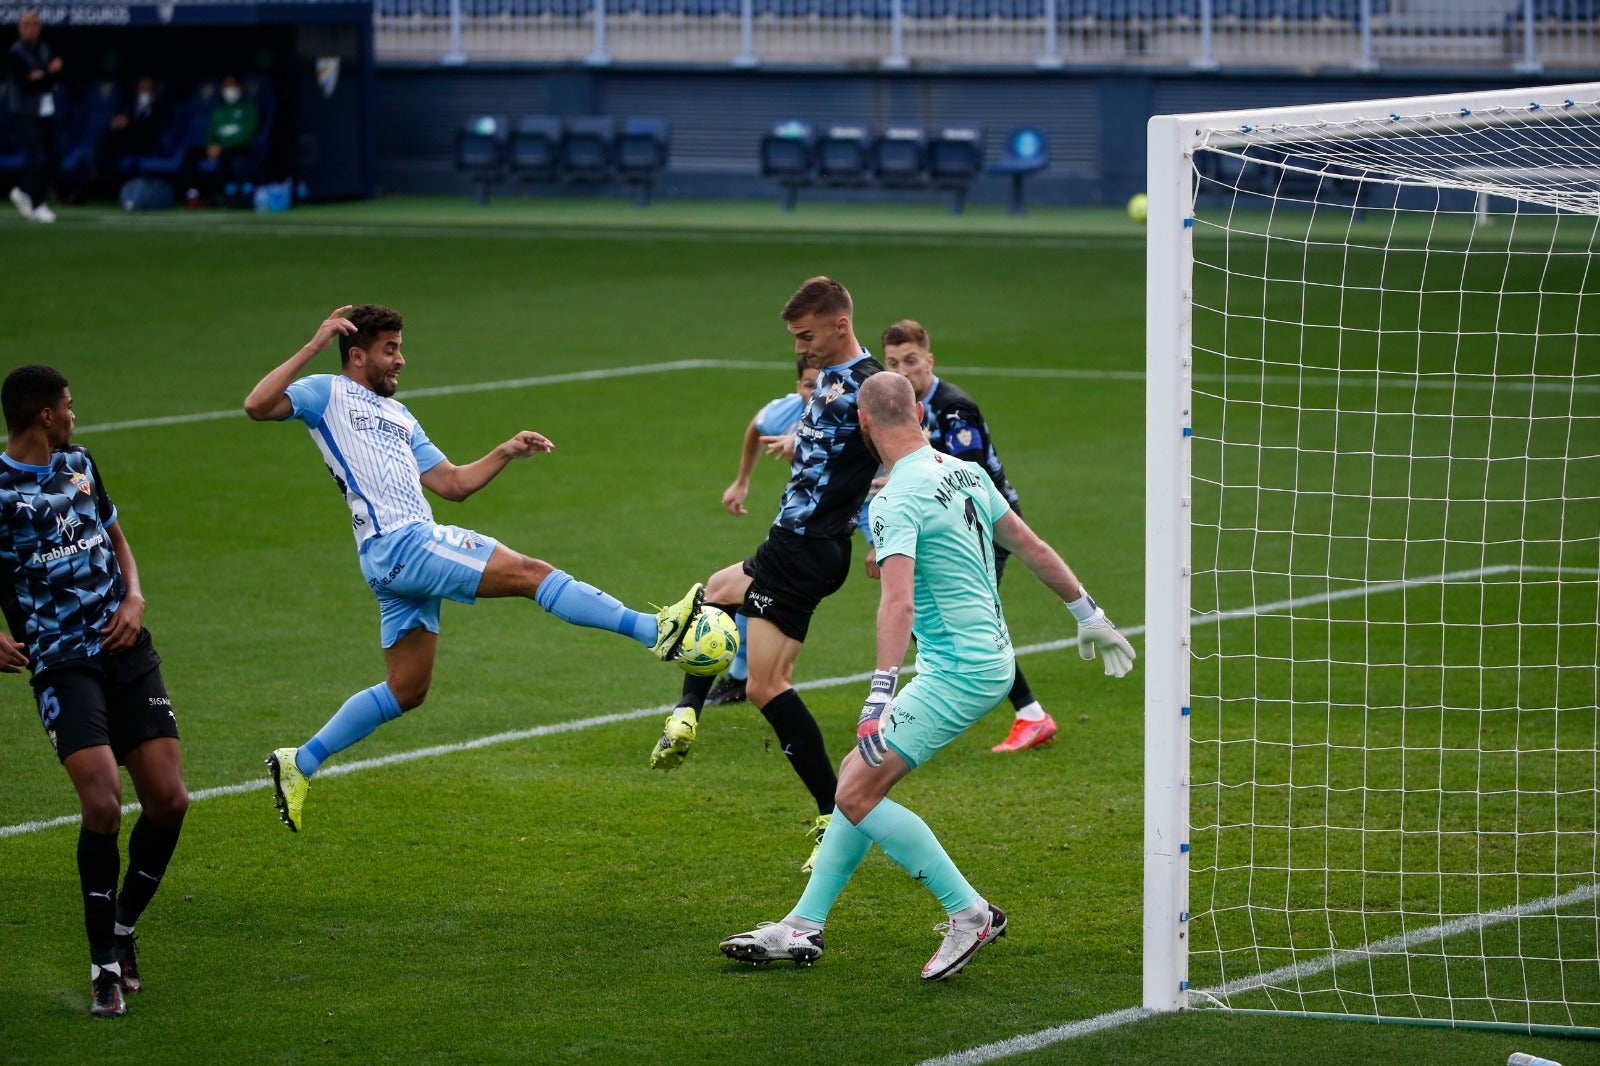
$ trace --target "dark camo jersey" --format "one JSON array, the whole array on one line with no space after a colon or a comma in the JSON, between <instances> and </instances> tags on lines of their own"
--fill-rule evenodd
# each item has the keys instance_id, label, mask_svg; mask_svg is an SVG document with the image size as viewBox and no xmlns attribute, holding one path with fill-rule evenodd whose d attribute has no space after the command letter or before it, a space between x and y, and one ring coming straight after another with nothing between
<instances>
[{"instance_id":1,"label":"dark camo jersey","mask_svg":"<svg viewBox=\"0 0 1600 1066\"><path fill-rule=\"evenodd\" d=\"M993 445L988 427L977 405L963 390L935 376L928 394L919 398L924 405L924 428L928 431L930 442L937 451L981 465L1014 511L1019 505L1018 495L1008 481L1002 464Z\"/></svg>"},{"instance_id":2,"label":"dark camo jersey","mask_svg":"<svg viewBox=\"0 0 1600 1066\"><path fill-rule=\"evenodd\" d=\"M34 675L63 663L95 656L100 650L103 628L122 604L127 590L106 529L116 521L116 510L105 491L88 451L75 445L53 453L46 467L23 465L0 452L0 605L12 636L26 645Z\"/></svg>"},{"instance_id":3,"label":"dark camo jersey","mask_svg":"<svg viewBox=\"0 0 1600 1066\"><path fill-rule=\"evenodd\" d=\"M796 431L796 443L789 481L774 525L804 536L836 538L849 535L879 463L868 451L860 431L856 394L863 380L884 368L864 349L853 361L823 369Z\"/></svg>"}]
</instances>

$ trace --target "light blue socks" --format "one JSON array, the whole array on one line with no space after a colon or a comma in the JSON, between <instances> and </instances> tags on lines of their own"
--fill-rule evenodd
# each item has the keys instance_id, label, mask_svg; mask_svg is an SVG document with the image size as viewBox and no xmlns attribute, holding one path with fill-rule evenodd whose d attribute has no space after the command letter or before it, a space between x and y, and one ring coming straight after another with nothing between
<instances>
[{"instance_id":1,"label":"light blue socks","mask_svg":"<svg viewBox=\"0 0 1600 1066\"><path fill-rule=\"evenodd\" d=\"M575 579L564 571L554 570L540 585L535 596L536 602L555 617L574 625L611 631L631 637L648 648L654 648L658 633L656 616L632 610L602 590Z\"/></svg>"},{"instance_id":2,"label":"light blue socks","mask_svg":"<svg viewBox=\"0 0 1600 1066\"><path fill-rule=\"evenodd\" d=\"M402 710L387 681L352 695L313 738L298 748L294 761L300 772L310 777L330 755L349 747L369 735L381 724L399 718Z\"/></svg>"}]
</instances>

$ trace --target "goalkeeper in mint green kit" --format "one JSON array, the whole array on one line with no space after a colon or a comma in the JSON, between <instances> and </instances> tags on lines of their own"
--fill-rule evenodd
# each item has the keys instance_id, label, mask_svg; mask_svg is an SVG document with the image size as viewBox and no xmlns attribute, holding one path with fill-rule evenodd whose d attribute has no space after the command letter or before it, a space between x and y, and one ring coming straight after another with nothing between
<instances>
[{"instance_id":1,"label":"goalkeeper in mint green kit","mask_svg":"<svg viewBox=\"0 0 1600 1066\"><path fill-rule=\"evenodd\" d=\"M941 750L1008 696L1016 665L999 600L993 562L996 542L1016 555L1064 602L1078 622L1080 655L1088 660L1101 653L1107 675L1122 677L1130 671L1136 654L1058 555L1011 509L983 468L935 451L921 432L922 411L908 380L897 374L877 374L863 382L858 395L863 438L889 471L887 483L871 504L870 516L882 577L875 674L858 723L858 745L840 764L835 810L806 889L789 916L723 940L720 948L729 958L756 963L788 959L807 964L823 954L823 922L873 843L937 897L949 915L940 947L921 970L926 980L942 980L961 970L978 951L1006 933L1006 914L974 890L919 816L887 797L895 783ZM916 676L896 695L899 669L914 634L918 648Z\"/></svg>"}]
</instances>

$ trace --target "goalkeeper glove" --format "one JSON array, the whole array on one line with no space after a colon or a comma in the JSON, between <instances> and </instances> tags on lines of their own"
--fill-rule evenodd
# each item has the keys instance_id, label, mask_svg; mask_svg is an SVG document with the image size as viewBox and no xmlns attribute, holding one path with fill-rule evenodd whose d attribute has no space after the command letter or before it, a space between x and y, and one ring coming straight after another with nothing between
<instances>
[{"instance_id":1,"label":"goalkeeper glove","mask_svg":"<svg viewBox=\"0 0 1600 1066\"><path fill-rule=\"evenodd\" d=\"M881 733L881 716L891 705L898 678L898 667L887 670L876 670L872 675L869 692L858 720L858 750L862 759L871 767L881 766L887 747Z\"/></svg>"},{"instance_id":2,"label":"goalkeeper glove","mask_svg":"<svg viewBox=\"0 0 1600 1066\"><path fill-rule=\"evenodd\" d=\"M1084 660L1093 660L1098 649L1103 659L1106 676L1123 677L1131 670L1136 651L1084 589L1078 599L1065 604L1079 623L1079 653Z\"/></svg>"}]
</instances>

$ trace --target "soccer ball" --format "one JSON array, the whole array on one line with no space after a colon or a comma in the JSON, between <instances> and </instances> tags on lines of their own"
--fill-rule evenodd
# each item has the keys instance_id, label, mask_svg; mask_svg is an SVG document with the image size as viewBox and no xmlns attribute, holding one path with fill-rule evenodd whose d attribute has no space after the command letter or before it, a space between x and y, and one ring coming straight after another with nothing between
<instances>
[{"instance_id":1,"label":"soccer ball","mask_svg":"<svg viewBox=\"0 0 1600 1066\"><path fill-rule=\"evenodd\" d=\"M739 649L739 634L734 619L725 612L713 606L703 605L691 623L685 638L678 663L687 673L700 676L711 676L721 672L733 661Z\"/></svg>"},{"instance_id":2,"label":"soccer ball","mask_svg":"<svg viewBox=\"0 0 1600 1066\"><path fill-rule=\"evenodd\" d=\"M1138 193L1131 197L1127 204L1127 214L1133 221L1142 223L1146 220L1148 211L1148 199L1146 194Z\"/></svg>"}]
</instances>

